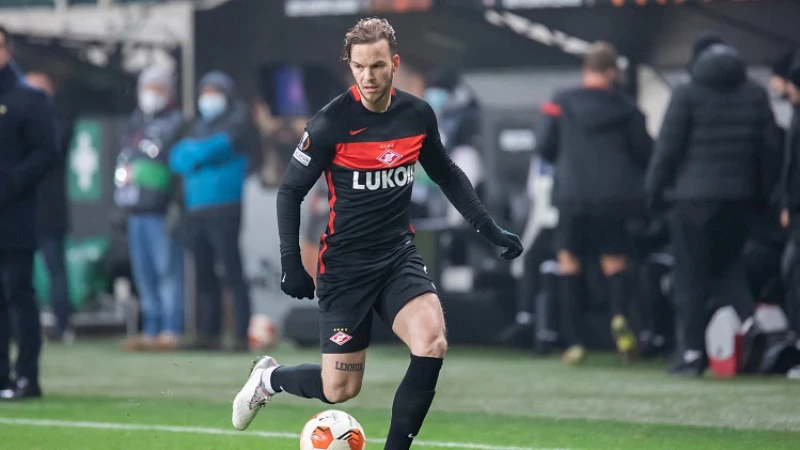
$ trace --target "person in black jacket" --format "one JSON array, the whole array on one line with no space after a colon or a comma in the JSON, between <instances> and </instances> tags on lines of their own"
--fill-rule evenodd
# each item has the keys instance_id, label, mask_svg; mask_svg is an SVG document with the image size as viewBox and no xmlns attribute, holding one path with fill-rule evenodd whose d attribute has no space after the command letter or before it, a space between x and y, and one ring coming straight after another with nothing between
<instances>
[{"instance_id":1,"label":"person in black jacket","mask_svg":"<svg viewBox=\"0 0 800 450\"><path fill-rule=\"evenodd\" d=\"M706 301L715 294L733 304L742 319L750 316L753 307L741 254L749 233L749 223L766 203L779 176L781 157L780 134L774 119L766 89L747 79L745 64L735 49L713 36L707 36L696 42L690 67L691 81L674 89L647 176L646 188L651 209L661 211L667 207L665 191L674 185L674 207L671 218L671 243L675 259L674 296L683 347L682 356L671 369L672 374L699 376L705 371L704 344Z\"/></svg>"},{"instance_id":2,"label":"person in black jacket","mask_svg":"<svg viewBox=\"0 0 800 450\"><path fill-rule=\"evenodd\" d=\"M624 316L630 281L627 275L629 249L629 237L626 231L627 220L645 213L644 175L652 150L652 140L647 132L644 118L634 102L614 88L619 75L616 51L609 43L598 42L584 58L583 86L559 93L541 108L544 116L539 136L538 152L555 166L553 203L559 212L559 220L554 237L562 283L560 290L569 319L565 325L564 334L570 346L563 356L564 362L573 363L583 360L585 350L575 324L579 311L577 305L581 297L582 259L599 256L601 269L608 282L612 316L612 329L618 349L623 356L630 357L636 350L636 340Z\"/></svg>"},{"instance_id":3,"label":"person in black jacket","mask_svg":"<svg viewBox=\"0 0 800 450\"><path fill-rule=\"evenodd\" d=\"M44 258L50 281L50 300L56 320L57 337L65 342L71 342L74 338L74 331L70 325L71 305L69 294L68 279L65 262L65 240L69 230L70 220L66 189L66 160L73 135L74 121L65 115L55 111L56 136L59 158L57 163L41 182L39 189L37 217L37 228L38 246ZM40 72L29 72L26 77L27 84L43 91L52 99L55 94L53 82L47 74Z\"/></svg>"},{"instance_id":4,"label":"person in black jacket","mask_svg":"<svg viewBox=\"0 0 800 450\"><path fill-rule=\"evenodd\" d=\"M50 103L44 93L25 84L21 73L12 59L10 34L0 25L0 399L17 399L41 396L38 376L41 345L41 330L38 305L34 296L33 281L33 260L36 247L36 209L38 184L58 159L55 137L54 117ZM12 324L18 349L15 371L16 379L12 384L9 351Z\"/></svg>"},{"instance_id":5,"label":"person in black jacket","mask_svg":"<svg viewBox=\"0 0 800 450\"><path fill-rule=\"evenodd\" d=\"M800 300L797 295L800 291L800 259L797 253L797 249L800 244L800 171L797 166L800 162L800 62L786 72L788 82L786 89L787 98L793 106L793 117L786 138L786 150L788 154L788 159L783 170L781 204L782 208L781 219L781 225L789 230L795 249L786 280L788 293L785 307L789 314L792 327L796 332L800 333Z\"/></svg>"}]
</instances>

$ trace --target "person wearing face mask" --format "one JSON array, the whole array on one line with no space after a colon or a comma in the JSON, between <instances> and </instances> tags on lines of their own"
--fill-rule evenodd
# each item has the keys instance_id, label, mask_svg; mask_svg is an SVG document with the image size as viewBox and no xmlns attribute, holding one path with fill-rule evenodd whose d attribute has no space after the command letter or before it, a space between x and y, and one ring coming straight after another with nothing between
<instances>
[{"instance_id":1,"label":"person wearing face mask","mask_svg":"<svg viewBox=\"0 0 800 450\"><path fill-rule=\"evenodd\" d=\"M221 280L234 296L235 336L234 351L247 351L247 332L251 308L248 288L244 279L239 244L242 194L249 156L253 154L258 144L249 110L244 102L237 96L232 79L226 73L215 71L207 74L200 80L198 103L200 117L194 122L188 135L173 148L170 159L171 168L183 178L188 234L188 244L194 259L197 284L197 298L199 319L197 348L216 349L220 347L221 296L215 266L222 266Z\"/></svg>"},{"instance_id":2,"label":"person wearing face mask","mask_svg":"<svg viewBox=\"0 0 800 450\"><path fill-rule=\"evenodd\" d=\"M183 270L183 252L170 218L177 206L176 191L172 173L168 165L169 150L183 132L183 117L175 99L175 87L172 71L167 67L150 66L141 73L138 80L138 106L132 114L125 131L115 171L114 201L127 216L127 231L131 264L135 286L139 295L142 314L142 335L125 340L124 347L130 351L149 349L173 350L178 348L183 330L184 291Z\"/></svg>"}]
</instances>

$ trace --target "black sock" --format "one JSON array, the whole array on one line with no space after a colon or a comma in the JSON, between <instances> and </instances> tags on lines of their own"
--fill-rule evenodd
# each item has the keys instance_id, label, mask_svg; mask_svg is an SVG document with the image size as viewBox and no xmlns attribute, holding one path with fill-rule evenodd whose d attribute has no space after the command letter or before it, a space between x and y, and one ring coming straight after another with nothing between
<instances>
[{"instance_id":1,"label":"black sock","mask_svg":"<svg viewBox=\"0 0 800 450\"><path fill-rule=\"evenodd\" d=\"M583 345L581 334L578 331L583 308L581 303L582 287L582 274L573 274L559 276L559 296L561 300L562 308L564 315L562 322L563 327L563 335L568 345Z\"/></svg>"},{"instance_id":2,"label":"black sock","mask_svg":"<svg viewBox=\"0 0 800 450\"><path fill-rule=\"evenodd\" d=\"M323 385L321 373L321 365L304 364L299 366L287 367L283 366L276 369L272 372L270 380L270 385L275 392L286 392L299 397L319 399L321 401L328 404L332 404L324 395Z\"/></svg>"},{"instance_id":3,"label":"black sock","mask_svg":"<svg viewBox=\"0 0 800 450\"><path fill-rule=\"evenodd\" d=\"M411 355L411 361L407 371L397 391L393 402L391 424L384 450L408 450L421 427L433 400L440 370L443 363L443 358L421 357Z\"/></svg>"},{"instance_id":4,"label":"black sock","mask_svg":"<svg viewBox=\"0 0 800 450\"><path fill-rule=\"evenodd\" d=\"M607 277L608 282L610 307L613 316L619 315L626 316L625 312L628 299L628 285L629 281L625 272L623 271Z\"/></svg>"}]
</instances>

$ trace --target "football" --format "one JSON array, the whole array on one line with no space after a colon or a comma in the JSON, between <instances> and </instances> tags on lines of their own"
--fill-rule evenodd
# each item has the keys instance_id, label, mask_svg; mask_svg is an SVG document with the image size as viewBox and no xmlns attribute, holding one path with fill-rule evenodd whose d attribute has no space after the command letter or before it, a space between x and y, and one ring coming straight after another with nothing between
<instances>
[{"instance_id":1,"label":"football","mask_svg":"<svg viewBox=\"0 0 800 450\"><path fill-rule=\"evenodd\" d=\"M248 336L249 346L251 350L261 351L270 350L277 344L278 338L278 333L277 328L270 317L265 314L255 314L251 316L248 331Z\"/></svg>"},{"instance_id":2,"label":"football","mask_svg":"<svg viewBox=\"0 0 800 450\"><path fill-rule=\"evenodd\" d=\"M319 413L314 416L306 423L301 434L300 443L300 450L362 450L366 448L366 439L363 429L357 420L345 412L337 410L328 410Z\"/></svg>"}]
</instances>

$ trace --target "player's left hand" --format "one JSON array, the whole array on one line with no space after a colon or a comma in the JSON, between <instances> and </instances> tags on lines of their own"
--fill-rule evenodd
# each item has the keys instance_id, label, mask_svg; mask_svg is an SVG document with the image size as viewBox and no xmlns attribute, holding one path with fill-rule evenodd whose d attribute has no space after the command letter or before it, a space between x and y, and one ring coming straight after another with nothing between
<instances>
[{"instance_id":1,"label":"player's left hand","mask_svg":"<svg viewBox=\"0 0 800 450\"><path fill-rule=\"evenodd\" d=\"M308 298L313 300L315 293L315 284L313 279L305 269L299 255L288 255L281 258L282 269L281 288L283 292L292 297L298 299Z\"/></svg>"},{"instance_id":2,"label":"player's left hand","mask_svg":"<svg viewBox=\"0 0 800 450\"><path fill-rule=\"evenodd\" d=\"M506 248L499 256L506 260L511 260L520 256L523 250L520 238L516 235L499 227L495 222L491 221L477 231L489 241L496 246Z\"/></svg>"}]
</instances>

